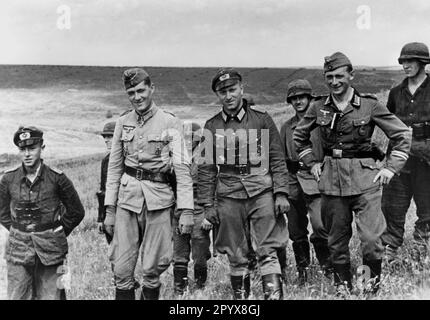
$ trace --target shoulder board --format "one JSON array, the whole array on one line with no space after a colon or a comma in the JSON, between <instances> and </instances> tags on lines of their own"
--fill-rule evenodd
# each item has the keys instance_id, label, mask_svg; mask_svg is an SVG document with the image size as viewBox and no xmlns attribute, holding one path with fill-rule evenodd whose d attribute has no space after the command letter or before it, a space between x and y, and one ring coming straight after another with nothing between
<instances>
[{"instance_id":1,"label":"shoulder board","mask_svg":"<svg viewBox=\"0 0 430 320\"><path fill-rule=\"evenodd\" d=\"M49 167L51 170L58 174L63 174L63 171L55 167Z\"/></svg>"},{"instance_id":2,"label":"shoulder board","mask_svg":"<svg viewBox=\"0 0 430 320\"><path fill-rule=\"evenodd\" d=\"M169 111L165 110L163 110L164 112L173 116L174 117L175 117L177 116L173 113Z\"/></svg>"},{"instance_id":3,"label":"shoulder board","mask_svg":"<svg viewBox=\"0 0 430 320\"><path fill-rule=\"evenodd\" d=\"M4 173L8 173L13 172L19 169L22 165L19 165L19 166L5 170Z\"/></svg>"},{"instance_id":4,"label":"shoulder board","mask_svg":"<svg viewBox=\"0 0 430 320\"><path fill-rule=\"evenodd\" d=\"M363 93L365 94L360 94L360 96L364 98L368 98L376 100L378 100L376 96L376 95L368 93Z\"/></svg>"},{"instance_id":5,"label":"shoulder board","mask_svg":"<svg viewBox=\"0 0 430 320\"><path fill-rule=\"evenodd\" d=\"M128 110L127 110L124 112L120 114L120 118L121 117L127 114L133 110L134 109L130 109Z\"/></svg>"},{"instance_id":6,"label":"shoulder board","mask_svg":"<svg viewBox=\"0 0 430 320\"><path fill-rule=\"evenodd\" d=\"M252 106L248 106L248 108L254 111L261 113L263 113L263 114L267 112L260 109L255 105L250 105Z\"/></svg>"},{"instance_id":7,"label":"shoulder board","mask_svg":"<svg viewBox=\"0 0 430 320\"><path fill-rule=\"evenodd\" d=\"M213 116L207 120L205 121L208 122L213 121L216 117L221 115L221 111L217 113Z\"/></svg>"},{"instance_id":8,"label":"shoulder board","mask_svg":"<svg viewBox=\"0 0 430 320\"><path fill-rule=\"evenodd\" d=\"M326 94L324 95L316 95L312 97L312 101L316 101L324 99L327 99L328 95Z\"/></svg>"}]
</instances>

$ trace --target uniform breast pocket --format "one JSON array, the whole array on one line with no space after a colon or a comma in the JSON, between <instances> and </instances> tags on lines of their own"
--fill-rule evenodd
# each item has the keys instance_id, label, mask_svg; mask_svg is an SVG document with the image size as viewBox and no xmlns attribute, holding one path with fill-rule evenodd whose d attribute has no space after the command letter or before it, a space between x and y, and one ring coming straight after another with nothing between
<instances>
[{"instance_id":1,"label":"uniform breast pocket","mask_svg":"<svg viewBox=\"0 0 430 320\"><path fill-rule=\"evenodd\" d=\"M327 139L329 139L332 134L332 130L331 130L330 126L333 120L333 116L332 115L328 115L326 116L318 116L316 120L316 123L320 128L322 135Z\"/></svg>"},{"instance_id":2,"label":"uniform breast pocket","mask_svg":"<svg viewBox=\"0 0 430 320\"><path fill-rule=\"evenodd\" d=\"M353 134L355 139L360 139L367 138L371 136L371 128L372 130L370 123L370 116L369 116L353 120L353 124L354 130Z\"/></svg>"},{"instance_id":3,"label":"uniform breast pocket","mask_svg":"<svg viewBox=\"0 0 430 320\"><path fill-rule=\"evenodd\" d=\"M147 148L149 153L152 154L156 154L154 155L160 156L164 153L168 152L169 148L168 147L169 143L172 139L168 137L162 137L158 135L148 135L148 144Z\"/></svg>"},{"instance_id":4,"label":"uniform breast pocket","mask_svg":"<svg viewBox=\"0 0 430 320\"><path fill-rule=\"evenodd\" d=\"M124 130L122 133L121 139L123 146L124 157L125 156L126 156L134 153L133 144L135 134L134 130L126 131Z\"/></svg>"}]
</instances>

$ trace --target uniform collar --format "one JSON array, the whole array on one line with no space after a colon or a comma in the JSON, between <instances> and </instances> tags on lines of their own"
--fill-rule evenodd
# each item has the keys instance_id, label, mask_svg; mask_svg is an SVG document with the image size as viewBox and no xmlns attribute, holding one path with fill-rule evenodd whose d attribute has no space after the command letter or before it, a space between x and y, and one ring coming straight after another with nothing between
<instances>
[{"instance_id":1,"label":"uniform collar","mask_svg":"<svg viewBox=\"0 0 430 320\"><path fill-rule=\"evenodd\" d=\"M144 123L145 123L151 118L155 115L158 110L158 108L155 103L156 102L152 102L150 108L142 115L138 114L136 110L134 111L135 117L137 122L143 121L142 125Z\"/></svg>"},{"instance_id":2,"label":"uniform collar","mask_svg":"<svg viewBox=\"0 0 430 320\"><path fill-rule=\"evenodd\" d=\"M420 86L417 90L422 87L423 88L427 87L428 84L430 80L430 78L429 74L426 73L426 77L422 84ZM401 86L404 88L408 88L408 78L406 78L402 81Z\"/></svg>"},{"instance_id":3,"label":"uniform collar","mask_svg":"<svg viewBox=\"0 0 430 320\"><path fill-rule=\"evenodd\" d=\"M229 115L224 112L224 109L222 110L221 115L225 123L226 123L232 120L237 120L235 121L241 122L246 113L247 102L244 98L243 101L241 109L235 114L237 115L231 116Z\"/></svg>"},{"instance_id":4,"label":"uniform collar","mask_svg":"<svg viewBox=\"0 0 430 320\"><path fill-rule=\"evenodd\" d=\"M359 108L361 104L361 98L359 93L354 87L353 89L352 96L349 102L351 105L357 108ZM329 94L324 104L325 106L332 105L336 105L333 98L331 94ZM348 108L348 107L343 111L345 112Z\"/></svg>"},{"instance_id":5,"label":"uniform collar","mask_svg":"<svg viewBox=\"0 0 430 320\"><path fill-rule=\"evenodd\" d=\"M34 181L35 181L42 178L42 174L44 170L45 166L43 162L43 159L41 159L41 162L39 167L37 170L37 172L36 177ZM19 169L20 179L22 180L27 178L26 176L27 174L23 163Z\"/></svg>"}]
</instances>

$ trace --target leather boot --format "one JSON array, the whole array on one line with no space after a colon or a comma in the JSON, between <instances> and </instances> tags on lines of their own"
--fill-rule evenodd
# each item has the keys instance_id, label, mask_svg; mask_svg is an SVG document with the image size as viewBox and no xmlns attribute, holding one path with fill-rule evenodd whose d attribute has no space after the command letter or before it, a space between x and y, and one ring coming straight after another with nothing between
<instances>
[{"instance_id":1,"label":"leather boot","mask_svg":"<svg viewBox=\"0 0 430 320\"><path fill-rule=\"evenodd\" d=\"M142 285L141 300L158 300L159 298L159 294L161 285L156 288L151 288L143 287Z\"/></svg>"},{"instance_id":2,"label":"leather boot","mask_svg":"<svg viewBox=\"0 0 430 320\"><path fill-rule=\"evenodd\" d=\"M316 242L314 243L313 244L314 248L317 259L323 272L326 277L330 277L333 272L330 257L330 253L326 242Z\"/></svg>"},{"instance_id":3,"label":"leather boot","mask_svg":"<svg viewBox=\"0 0 430 320\"><path fill-rule=\"evenodd\" d=\"M262 276L262 280L264 297L265 300L282 300L283 298L283 292L282 288L281 275L279 274L268 274Z\"/></svg>"},{"instance_id":4,"label":"leather boot","mask_svg":"<svg viewBox=\"0 0 430 320\"><path fill-rule=\"evenodd\" d=\"M183 295L188 283L188 278L187 274L188 272L187 268L175 266L173 270L174 280L174 293L177 295Z\"/></svg>"},{"instance_id":5,"label":"leather boot","mask_svg":"<svg viewBox=\"0 0 430 320\"><path fill-rule=\"evenodd\" d=\"M244 276L231 276L231 283L233 291L233 296L234 300L241 300L246 299L249 297L250 291L250 276L251 275L247 274Z\"/></svg>"},{"instance_id":6,"label":"leather boot","mask_svg":"<svg viewBox=\"0 0 430 320\"><path fill-rule=\"evenodd\" d=\"M307 269L310 263L310 249L309 242L307 241L299 241L293 243L293 249L296 262L296 266L298 271L298 283L301 287L302 286L307 282Z\"/></svg>"},{"instance_id":7,"label":"leather boot","mask_svg":"<svg viewBox=\"0 0 430 320\"><path fill-rule=\"evenodd\" d=\"M376 294L380 287L381 270L382 260L371 260L363 259L363 265L367 265L369 267L371 274L370 273L370 278L366 284L365 288L364 293L371 294Z\"/></svg>"},{"instance_id":8,"label":"leather boot","mask_svg":"<svg viewBox=\"0 0 430 320\"><path fill-rule=\"evenodd\" d=\"M135 300L135 291L134 289L124 290L120 289L116 289L115 294L115 300Z\"/></svg>"},{"instance_id":9,"label":"leather boot","mask_svg":"<svg viewBox=\"0 0 430 320\"><path fill-rule=\"evenodd\" d=\"M334 283L336 287L337 295L344 295L350 291L352 290L352 280L351 282L352 277L350 267L351 269L350 263L346 263L348 264L333 264L334 279Z\"/></svg>"},{"instance_id":10,"label":"leather boot","mask_svg":"<svg viewBox=\"0 0 430 320\"><path fill-rule=\"evenodd\" d=\"M207 280L207 267L204 267L195 265L194 268L194 276L196 288L200 289L204 288L206 280Z\"/></svg>"}]
</instances>

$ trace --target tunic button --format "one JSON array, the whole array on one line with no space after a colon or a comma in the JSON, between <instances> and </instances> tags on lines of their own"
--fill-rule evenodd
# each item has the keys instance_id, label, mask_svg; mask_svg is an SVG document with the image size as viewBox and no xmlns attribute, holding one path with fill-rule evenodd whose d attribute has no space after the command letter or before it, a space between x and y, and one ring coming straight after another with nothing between
<instances>
[{"instance_id":1,"label":"tunic button","mask_svg":"<svg viewBox=\"0 0 430 320\"><path fill-rule=\"evenodd\" d=\"M340 142L339 145L342 145L344 143Z\"/></svg>"},{"instance_id":2,"label":"tunic button","mask_svg":"<svg viewBox=\"0 0 430 320\"><path fill-rule=\"evenodd\" d=\"M141 139L144 137L142 136L138 137Z\"/></svg>"},{"instance_id":3,"label":"tunic button","mask_svg":"<svg viewBox=\"0 0 430 320\"><path fill-rule=\"evenodd\" d=\"M143 150L139 150L139 152L143 152Z\"/></svg>"},{"instance_id":4,"label":"tunic button","mask_svg":"<svg viewBox=\"0 0 430 320\"><path fill-rule=\"evenodd\" d=\"M412 103L415 101L412 99L411 102Z\"/></svg>"},{"instance_id":5,"label":"tunic button","mask_svg":"<svg viewBox=\"0 0 430 320\"><path fill-rule=\"evenodd\" d=\"M341 132L338 134L341 136L344 134Z\"/></svg>"},{"instance_id":6,"label":"tunic button","mask_svg":"<svg viewBox=\"0 0 430 320\"><path fill-rule=\"evenodd\" d=\"M413 113L408 114L411 116L413 116Z\"/></svg>"},{"instance_id":7,"label":"tunic button","mask_svg":"<svg viewBox=\"0 0 430 320\"><path fill-rule=\"evenodd\" d=\"M364 122L366 121L361 121L362 124L366 123Z\"/></svg>"}]
</instances>

